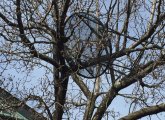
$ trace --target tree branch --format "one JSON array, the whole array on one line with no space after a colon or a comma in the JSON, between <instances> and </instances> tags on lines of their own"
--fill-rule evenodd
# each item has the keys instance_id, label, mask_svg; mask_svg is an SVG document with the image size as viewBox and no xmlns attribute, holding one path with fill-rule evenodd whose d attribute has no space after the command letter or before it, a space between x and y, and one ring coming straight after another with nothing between
<instances>
[{"instance_id":1,"label":"tree branch","mask_svg":"<svg viewBox=\"0 0 165 120\"><path fill-rule=\"evenodd\" d=\"M144 42L151 37L156 30L158 26L159 26L161 22L165 20L165 13L161 15L160 15L159 19L156 20L154 24L153 22L153 24L149 29L141 38L142 39L140 39L131 46L130 48L135 48L140 44L143 42Z\"/></svg>"},{"instance_id":2,"label":"tree branch","mask_svg":"<svg viewBox=\"0 0 165 120\"><path fill-rule=\"evenodd\" d=\"M113 61L117 58L121 57L125 55L127 55L133 52L140 51L142 51L153 48L162 49L162 48L156 45L151 46L146 48L140 48L134 49L130 48L123 50L117 51L119 52L112 53L112 55L108 54L102 56L96 57L98 58L93 58L92 60L92 57L89 61L81 62L79 66L80 66L79 69L84 69L84 68L99 64L103 62L104 62L108 61L109 63ZM79 68L76 66L72 65L72 68Z\"/></svg>"},{"instance_id":3,"label":"tree branch","mask_svg":"<svg viewBox=\"0 0 165 120\"><path fill-rule=\"evenodd\" d=\"M127 5L127 15L124 23L124 27L123 30L125 36L126 34L127 35L128 30L129 20L131 13L132 8L131 4L131 0L128 0ZM127 42L127 38L124 36L123 47L124 50L126 47Z\"/></svg>"},{"instance_id":4,"label":"tree branch","mask_svg":"<svg viewBox=\"0 0 165 120\"><path fill-rule=\"evenodd\" d=\"M7 19L6 16L4 16L0 11L0 18L2 18L5 23L6 21L7 25L11 26L18 27L18 24L16 24Z\"/></svg>"},{"instance_id":5,"label":"tree branch","mask_svg":"<svg viewBox=\"0 0 165 120\"><path fill-rule=\"evenodd\" d=\"M136 69L131 71L129 74L124 77L119 81L116 81L114 85L114 86L111 87L108 92L104 97L97 110L92 120L101 120L106 110L111 103L112 101L120 90L127 87L132 84L138 81L138 80L143 78L148 74L157 68L157 67L165 64L165 57L163 56L162 56L156 61L151 61L144 65L143 65L142 69L139 70L139 68Z\"/></svg>"},{"instance_id":6,"label":"tree branch","mask_svg":"<svg viewBox=\"0 0 165 120\"><path fill-rule=\"evenodd\" d=\"M128 114L128 115L121 118L118 120L134 120L139 119L146 116L155 114L165 111L165 104L163 103L158 105L152 106L148 106L150 107L143 108L135 112L131 113Z\"/></svg>"},{"instance_id":7,"label":"tree branch","mask_svg":"<svg viewBox=\"0 0 165 120\"><path fill-rule=\"evenodd\" d=\"M74 74L71 75L76 84L78 85L86 97L89 98L91 94L91 93L84 82L82 80L78 75Z\"/></svg>"},{"instance_id":8,"label":"tree branch","mask_svg":"<svg viewBox=\"0 0 165 120\"><path fill-rule=\"evenodd\" d=\"M28 39L24 33L24 28L21 16L20 0L17 0L16 2L16 6L17 20L19 27L18 25L20 33L20 37L22 41L25 46L29 47L30 51L30 52L33 56L41 59L52 64L56 66L56 68L59 68L60 66L56 61L48 57L37 52L34 46L35 45L31 43L29 39Z\"/></svg>"}]
</instances>

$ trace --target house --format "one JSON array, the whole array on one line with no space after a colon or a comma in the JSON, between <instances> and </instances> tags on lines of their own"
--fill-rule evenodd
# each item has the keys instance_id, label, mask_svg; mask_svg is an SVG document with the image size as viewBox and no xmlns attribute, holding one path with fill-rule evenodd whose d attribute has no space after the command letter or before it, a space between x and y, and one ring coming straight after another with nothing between
<instances>
[{"instance_id":1,"label":"house","mask_svg":"<svg viewBox=\"0 0 165 120\"><path fill-rule=\"evenodd\" d=\"M8 92L2 88L0 86L0 120L47 120L44 116L37 112L33 109L27 105L25 104L21 104L19 107L18 104L22 102L17 98L12 95ZM13 106L15 105L15 107L11 107Z\"/></svg>"}]
</instances>

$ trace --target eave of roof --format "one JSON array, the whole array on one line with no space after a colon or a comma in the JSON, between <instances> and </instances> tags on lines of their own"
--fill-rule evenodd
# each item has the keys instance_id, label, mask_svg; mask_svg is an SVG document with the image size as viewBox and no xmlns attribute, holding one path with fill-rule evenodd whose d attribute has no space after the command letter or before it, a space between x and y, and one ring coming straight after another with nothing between
<instances>
[{"instance_id":1,"label":"eave of roof","mask_svg":"<svg viewBox=\"0 0 165 120\"><path fill-rule=\"evenodd\" d=\"M41 114L37 112L33 109L27 105L25 104L23 104L23 105L17 108L14 108L16 113L22 115L23 117L28 119L29 120L47 120L47 118L46 118ZM16 103L20 103L21 101L17 98L15 97L11 94L2 88L0 86L0 98L1 102L3 99L3 102L12 103L10 102ZM22 119L25 120L27 119Z\"/></svg>"}]
</instances>

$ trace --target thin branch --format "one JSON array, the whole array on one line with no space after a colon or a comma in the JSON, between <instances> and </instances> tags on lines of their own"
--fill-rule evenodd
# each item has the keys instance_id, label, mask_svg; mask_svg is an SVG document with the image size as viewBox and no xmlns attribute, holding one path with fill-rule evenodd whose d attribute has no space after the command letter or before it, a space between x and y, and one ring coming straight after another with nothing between
<instances>
[{"instance_id":1,"label":"thin branch","mask_svg":"<svg viewBox=\"0 0 165 120\"><path fill-rule=\"evenodd\" d=\"M0 11L0 18L2 18L5 23L6 21L7 25L15 27L18 27L18 24L16 24L7 19L6 16L4 16Z\"/></svg>"},{"instance_id":2,"label":"thin branch","mask_svg":"<svg viewBox=\"0 0 165 120\"><path fill-rule=\"evenodd\" d=\"M131 46L130 48L135 48L143 42L144 42L150 38L156 30L158 26L159 26L161 22L165 20L165 13L161 15L160 15L159 19L155 21L155 22L150 28L141 38L142 39L140 39Z\"/></svg>"},{"instance_id":3,"label":"thin branch","mask_svg":"<svg viewBox=\"0 0 165 120\"><path fill-rule=\"evenodd\" d=\"M49 108L49 106L47 106L47 105L44 101L40 96L33 95L29 95L26 99L25 97L25 101L31 100L35 100L39 102L39 104L43 104L49 116L50 120L53 120L53 117Z\"/></svg>"}]
</instances>

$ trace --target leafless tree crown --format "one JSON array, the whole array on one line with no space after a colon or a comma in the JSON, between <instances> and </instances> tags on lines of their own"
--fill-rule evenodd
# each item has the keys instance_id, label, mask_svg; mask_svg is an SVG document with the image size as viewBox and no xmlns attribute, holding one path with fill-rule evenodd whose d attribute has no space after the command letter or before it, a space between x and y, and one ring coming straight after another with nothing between
<instances>
[{"instance_id":1,"label":"leafless tree crown","mask_svg":"<svg viewBox=\"0 0 165 120\"><path fill-rule=\"evenodd\" d=\"M29 101L34 103L33 107L40 112L50 120L73 119L95 120L108 119L133 120L159 113L165 111L164 97L165 79L164 71L165 57L165 0L0 0L0 84L2 88L10 90L18 96L24 103ZM127 106L124 113L120 112L121 108L117 107L113 102L121 102ZM38 79L32 77L36 72Z\"/></svg>"}]
</instances>

